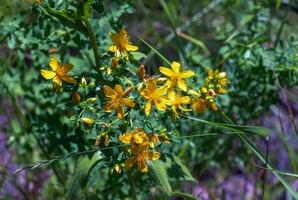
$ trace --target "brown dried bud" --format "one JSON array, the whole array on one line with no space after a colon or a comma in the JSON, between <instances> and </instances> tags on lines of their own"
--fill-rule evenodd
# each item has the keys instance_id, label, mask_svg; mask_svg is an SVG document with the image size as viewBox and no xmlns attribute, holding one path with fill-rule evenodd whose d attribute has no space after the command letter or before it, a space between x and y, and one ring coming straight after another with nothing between
<instances>
[{"instance_id":1,"label":"brown dried bud","mask_svg":"<svg viewBox=\"0 0 298 200\"><path fill-rule=\"evenodd\" d=\"M77 92L73 92L72 95L72 100L75 104L79 104L81 99L80 94Z\"/></svg>"},{"instance_id":2,"label":"brown dried bud","mask_svg":"<svg viewBox=\"0 0 298 200\"><path fill-rule=\"evenodd\" d=\"M133 87L131 85L125 92L123 96L126 97L128 97L131 92L133 91Z\"/></svg>"},{"instance_id":3,"label":"brown dried bud","mask_svg":"<svg viewBox=\"0 0 298 200\"><path fill-rule=\"evenodd\" d=\"M141 65L138 69L138 75L141 80L143 80L145 76L145 69L144 65Z\"/></svg>"}]
</instances>

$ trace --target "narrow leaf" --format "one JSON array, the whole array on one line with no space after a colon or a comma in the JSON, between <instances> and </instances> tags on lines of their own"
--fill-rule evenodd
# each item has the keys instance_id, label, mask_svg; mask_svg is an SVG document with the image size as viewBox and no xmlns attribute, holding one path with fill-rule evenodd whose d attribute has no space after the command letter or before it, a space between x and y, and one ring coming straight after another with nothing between
<instances>
[{"instance_id":1,"label":"narrow leaf","mask_svg":"<svg viewBox=\"0 0 298 200\"><path fill-rule=\"evenodd\" d=\"M157 50L148 43L143 39L139 36L138 37L139 39L153 51L166 63L169 65L171 65L170 61L165 58L161 53L160 54L158 50Z\"/></svg>"}]
</instances>

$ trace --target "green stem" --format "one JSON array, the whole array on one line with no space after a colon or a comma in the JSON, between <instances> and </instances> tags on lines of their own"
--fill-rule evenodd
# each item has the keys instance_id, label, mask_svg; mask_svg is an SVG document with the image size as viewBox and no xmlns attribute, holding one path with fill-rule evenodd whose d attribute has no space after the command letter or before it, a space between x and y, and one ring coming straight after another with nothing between
<instances>
[{"instance_id":1,"label":"green stem","mask_svg":"<svg viewBox=\"0 0 298 200\"><path fill-rule=\"evenodd\" d=\"M89 19L84 19L82 20L86 23L85 24L88 34L88 38L89 36L91 46L93 50L95 60L96 68L99 73L100 79L103 80L103 76L99 69L100 67L101 60L100 55L98 48L97 41L96 43L96 38L94 34L93 30L88 20Z\"/></svg>"}]
</instances>

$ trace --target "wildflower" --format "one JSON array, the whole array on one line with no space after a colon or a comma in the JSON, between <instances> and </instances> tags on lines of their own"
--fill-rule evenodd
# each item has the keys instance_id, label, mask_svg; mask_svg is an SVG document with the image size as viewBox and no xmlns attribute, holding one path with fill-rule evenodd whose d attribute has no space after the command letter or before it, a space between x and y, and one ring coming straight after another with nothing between
<instances>
[{"instance_id":1,"label":"wildflower","mask_svg":"<svg viewBox=\"0 0 298 200\"><path fill-rule=\"evenodd\" d=\"M53 70L46 70L42 69L41 71L41 75L46 79L53 79L53 82L60 86L62 86L62 81L64 81L72 84L76 84L78 82L71 76L66 74L73 68L73 65L69 64L62 64L54 57L53 56L50 60L49 64L52 69Z\"/></svg>"},{"instance_id":2,"label":"wildflower","mask_svg":"<svg viewBox=\"0 0 298 200\"><path fill-rule=\"evenodd\" d=\"M221 72L218 70L212 71L214 70L209 69L207 70L208 76L206 79L206 83L204 84L212 86L212 89L213 87L215 93L219 94L223 94L227 92L226 91L225 88L228 82L227 76L226 72Z\"/></svg>"},{"instance_id":3,"label":"wildflower","mask_svg":"<svg viewBox=\"0 0 298 200\"><path fill-rule=\"evenodd\" d=\"M130 107L134 107L135 105L135 104L132 99L128 98L125 98L124 92L121 86L117 84L114 89L114 90L108 86L105 85L103 88L104 88L104 93L108 100L105 106L104 107L104 111L107 112L112 112L112 110L116 110L117 112L117 116L120 120L121 119L124 117L124 112L123 107L125 106Z\"/></svg>"},{"instance_id":4,"label":"wildflower","mask_svg":"<svg viewBox=\"0 0 298 200\"><path fill-rule=\"evenodd\" d=\"M160 141L158 135L154 133L148 135L149 141L149 146L152 148L154 148L155 144L160 143Z\"/></svg>"},{"instance_id":5,"label":"wildflower","mask_svg":"<svg viewBox=\"0 0 298 200\"><path fill-rule=\"evenodd\" d=\"M148 138L146 134L143 130L139 128L135 128L133 131L127 132L121 135L119 138L120 141L125 144L141 144L148 141Z\"/></svg>"},{"instance_id":6,"label":"wildflower","mask_svg":"<svg viewBox=\"0 0 298 200\"><path fill-rule=\"evenodd\" d=\"M131 152L132 152L132 156L127 159L124 164L125 170L127 170L135 165L137 165L137 169L142 172L144 173L148 172L147 161L150 160L155 160L159 159L161 153L154 151L147 150L149 149L149 143L144 143L142 144L133 146Z\"/></svg>"},{"instance_id":7,"label":"wildflower","mask_svg":"<svg viewBox=\"0 0 298 200\"><path fill-rule=\"evenodd\" d=\"M109 51L114 52L114 53L119 52L124 55L125 55L130 51L137 51L138 49L138 47L131 44L130 43L128 34L125 29L121 29L119 33L117 34L111 33L110 31L110 37L113 43L108 49Z\"/></svg>"},{"instance_id":8,"label":"wildflower","mask_svg":"<svg viewBox=\"0 0 298 200\"><path fill-rule=\"evenodd\" d=\"M175 115L175 117L178 116L177 108L178 109L182 111L188 111L190 110L185 108L181 105L184 104L189 104L190 102L190 98L187 96L181 96L178 94L177 94L173 91L171 91L170 93L169 91L168 98L170 102L170 104Z\"/></svg>"},{"instance_id":9,"label":"wildflower","mask_svg":"<svg viewBox=\"0 0 298 200\"><path fill-rule=\"evenodd\" d=\"M176 85L178 85L178 88L182 90L182 91L186 91L187 90L187 86L184 79L187 78L191 77L195 75L193 71L189 70L185 71L180 71L180 67L181 67L180 63L174 61L171 65L171 69L164 67L161 66L159 69L161 73L168 77L169 77L166 84L170 89L174 87Z\"/></svg>"},{"instance_id":10,"label":"wildflower","mask_svg":"<svg viewBox=\"0 0 298 200\"><path fill-rule=\"evenodd\" d=\"M193 109L197 112L201 113L205 111L206 107L206 101L204 99L198 98L197 99L193 99L191 102Z\"/></svg>"},{"instance_id":11,"label":"wildflower","mask_svg":"<svg viewBox=\"0 0 298 200\"><path fill-rule=\"evenodd\" d=\"M166 87L162 87L158 88L154 79L149 79L146 88L141 91L141 96L144 98L148 100L148 101L145 106L145 113L147 116L149 115L153 105L155 105L157 109L157 110L162 111L166 110L166 105L168 101L167 100L164 96L167 92L167 88Z\"/></svg>"}]
</instances>

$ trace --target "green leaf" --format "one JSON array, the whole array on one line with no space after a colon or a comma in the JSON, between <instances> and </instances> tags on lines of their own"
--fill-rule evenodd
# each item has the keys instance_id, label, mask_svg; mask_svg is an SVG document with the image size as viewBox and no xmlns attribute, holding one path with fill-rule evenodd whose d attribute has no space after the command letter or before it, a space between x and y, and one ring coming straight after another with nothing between
<instances>
[{"instance_id":1,"label":"green leaf","mask_svg":"<svg viewBox=\"0 0 298 200\"><path fill-rule=\"evenodd\" d=\"M264 164L267 164L268 169L272 169L273 170L275 169L273 165L267 160L263 154L255 145L245 134L244 130L249 130L255 132L255 131L259 133L261 132L265 133L269 131L268 130L262 127L256 127L250 128L253 126L239 126L241 127L239 130L238 126L239 127L238 125L230 124L227 126L227 124L222 124L199 119L197 118L186 116L181 116L183 117L197 121L211 125L217 127L225 128L240 131L241 129L241 133L236 133L240 138L255 154ZM298 200L298 193L293 190L293 189L286 179L283 178L280 174L275 171L271 171L279 180L293 197ZM242 129L245 128L247 129ZM263 128L264 130L261 129Z\"/></svg>"},{"instance_id":2,"label":"green leaf","mask_svg":"<svg viewBox=\"0 0 298 200\"><path fill-rule=\"evenodd\" d=\"M183 179L189 181L197 182L197 181L192 175L188 168L182 161L179 157L175 155L171 155L172 157L172 159L175 163L180 169L182 173ZM176 173L178 173L177 170Z\"/></svg>"},{"instance_id":3,"label":"green leaf","mask_svg":"<svg viewBox=\"0 0 298 200\"><path fill-rule=\"evenodd\" d=\"M187 40L201 48L202 50L208 53L209 53L209 52L206 46L203 41L200 40L190 36L184 33L180 33L182 32L178 33L179 36Z\"/></svg>"},{"instance_id":4,"label":"green leaf","mask_svg":"<svg viewBox=\"0 0 298 200\"><path fill-rule=\"evenodd\" d=\"M95 3L92 4L92 8L99 14L103 14L104 12L104 5L102 1L100 0L95 0Z\"/></svg>"},{"instance_id":5,"label":"green leaf","mask_svg":"<svg viewBox=\"0 0 298 200\"><path fill-rule=\"evenodd\" d=\"M157 161L153 161L149 162L149 174L151 177L160 187L165 189L167 194L170 196L169 192L171 192L172 191L171 186L169 182L167 171L165 167L160 160L155 160Z\"/></svg>"},{"instance_id":6,"label":"green leaf","mask_svg":"<svg viewBox=\"0 0 298 200\"><path fill-rule=\"evenodd\" d=\"M92 8L93 0L78 0L77 3L77 14L79 18L82 18L87 19L91 17L92 15Z\"/></svg>"},{"instance_id":7,"label":"green leaf","mask_svg":"<svg viewBox=\"0 0 298 200\"><path fill-rule=\"evenodd\" d=\"M179 115L182 117L200 122L211 125L217 127L226 129L236 131L246 132L249 133L263 136L267 136L269 135L269 131L267 128L258 126L250 126L238 125L228 124L213 122L197 118L184 115Z\"/></svg>"},{"instance_id":8,"label":"green leaf","mask_svg":"<svg viewBox=\"0 0 298 200\"><path fill-rule=\"evenodd\" d=\"M183 199L184 200L199 200L199 198L193 196L193 195L186 193L177 191L174 191L170 193L175 196L182 197Z\"/></svg>"},{"instance_id":9,"label":"green leaf","mask_svg":"<svg viewBox=\"0 0 298 200\"><path fill-rule=\"evenodd\" d=\"M91 159L90 159L86 156L80 156L78 159L77 165L73 176L69 183L69 188L66 195L66 199L70 200L79 199L80 194L81 190L85 188L87 184L89 175L94 166L100 162L102 158L99 151L93 155Z\"/></svg>"},{"instance_id":10,"label":"green leaf","mask_svg":"<svg viewBox=\"0 0 298 200\"><path fill-rule=\"evenodd\" d=\"M166 63L169 65L171 65L170 61L165 58L161 53L160 54L158 50L157 50L148 43L143 39L139 36L138 37L139 39L153 51Z\"/></svg>"},{"instance_id":11,"label":"green leaf","mask_svg":"<svg viewBox=\"0 0 298 200\"><path fill-rule=\"evenodd\" d=\"M147 58L147 57L144 53L140 52L130 52L130 53L133 57L135 60L141 60L143 58Z\"/></svg>"},{"instance_id":12,"label":"green leaf","mask_svg":"<svg viewBox=\"0 0 298 200\"><path fill-rule=\"evenodd\" d=\"M86 35L87 35L87 31L86 28L80 20L77 20L77 18L68 12L66 11L58 11L53 9L49 7L45 7L46 10L48 14L56 18L65 26L72 28L81 32Z\"/></svg>"}]
</instances>

